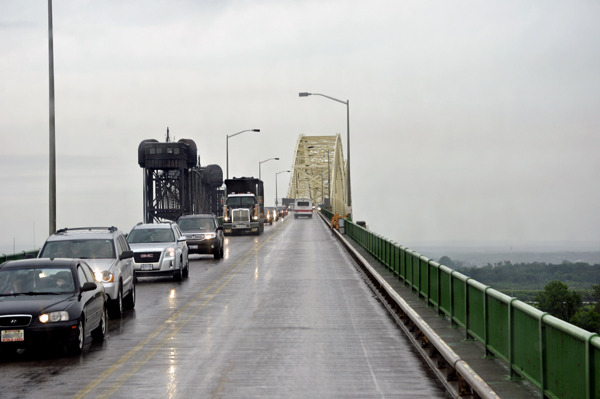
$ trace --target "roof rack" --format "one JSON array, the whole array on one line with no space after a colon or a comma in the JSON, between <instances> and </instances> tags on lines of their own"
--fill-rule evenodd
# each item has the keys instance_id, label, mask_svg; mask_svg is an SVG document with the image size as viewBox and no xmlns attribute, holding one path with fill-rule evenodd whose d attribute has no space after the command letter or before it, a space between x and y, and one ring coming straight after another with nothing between
<instances>
[{"instance_id":1,"label":"roof rack","mask_svg":"<svg viewBox=\"0 0 600 399\"><path fill-rule=\"evenodd\" d=\"M82 231L103 230L107 230L112 233L118 230L115 226L112 226L108 227L90 227L70 228L65 228L57 230L55 234L63 234L70 231Z\"/></svg>"}]
</instances>

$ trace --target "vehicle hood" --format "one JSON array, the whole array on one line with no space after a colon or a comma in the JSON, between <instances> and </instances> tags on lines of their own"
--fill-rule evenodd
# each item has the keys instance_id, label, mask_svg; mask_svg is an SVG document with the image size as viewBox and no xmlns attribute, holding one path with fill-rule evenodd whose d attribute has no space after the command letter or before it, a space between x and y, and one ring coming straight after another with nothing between
<instances>
[{"instance_id":1,"label":"vehicle hood","mask_svg":"<svg viewBox=\"0 0 600 399\"><path fill-rule=\"evenodd\" d=\"M12 296L0 296L0 315L29 314L35 315L50 311L57 311L66 310L72 303L76 301L76 296L72 294L63 294L59 295L36 295L28 296L24 295Z\"/></svg>"},{"instance_id":2,"label":"vehicle hood","mask_svg":"<svg viewBox=\"0 0 600 399\"><path fill-rule=\"evenodd\" d=\"M154 252L163 251L169 248L177 248L177 243L173 242L171 243L131 243L129 244L132 251L137 252Z\"/></svg>"},{"instance_id":3,"label":"vehicle hood","mask_svg":"<svg viewBox=\"0 0 600 399\"><path fill-rule=\"evenodd\" d=\"M193 229L191 230L182 230L183 234L187 237L193 235L198 235L203 234L214 233L214 230L210 230L204 229L205 230L197 229Z\"/></svg>"},{"instance_id":4,"label":"vehicle hood","mask_svg":"<svg viewBox=\"0 0 600 399\"><path fill-rule=\"evenodd\" d=\"M117 261L116 259L86 259L85 258L86 264L87 262L94 272L95 271L101 272L105 270L109 270L109 271L116 265Z\"/></svg>"}]
</instances>

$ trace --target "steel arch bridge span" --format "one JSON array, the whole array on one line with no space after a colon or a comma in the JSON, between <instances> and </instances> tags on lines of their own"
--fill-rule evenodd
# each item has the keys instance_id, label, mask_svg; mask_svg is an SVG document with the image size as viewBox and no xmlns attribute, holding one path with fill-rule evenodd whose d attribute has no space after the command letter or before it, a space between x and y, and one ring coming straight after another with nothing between
<instances>
[{"instance_id":1,"label":"steel arch bridge span","mask_svg":"<svg viewBox=\"0 0 600 399\"><path fill-rule=\"evenodd\" d=\"M312 136L300 135L297 142L295 151L294 162L292 166L290 182L288 190L288 198L309 198L316 204L326 203L328 198L332 213L346 214L347 205L346 178L346 164L344 159L340 134L328 136Z\"/></svg>"}]
</instances>

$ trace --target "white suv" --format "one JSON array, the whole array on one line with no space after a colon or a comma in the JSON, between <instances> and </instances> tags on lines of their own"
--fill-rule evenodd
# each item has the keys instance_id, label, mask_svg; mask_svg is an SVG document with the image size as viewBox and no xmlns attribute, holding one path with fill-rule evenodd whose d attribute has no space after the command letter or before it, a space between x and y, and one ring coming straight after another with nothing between
<instances>
[{"instance_id":1,"label":"white suv","mask_svg":"<svg viewBox=\"0 0 600 399\"><path fill-rule=\"evenodd\" d=\"M132 229L127 238L129 244L134 253L134 268L136 277L167 276L173 276L174 281L180 281L189 274L188 247L186 243L186 238L175 222L168 223L146 224L139 223Z\"/></svg>"},{"instance_id":2,"label":"white suv","mask_svg":"<svg viewBox=\"0 0 600 399\"><path fill-rule=\"evenodd\" d=\"M73 258L85 259L94 272L96 280L102 283L108 298L107 303L109 317L114 318L122 317L124 307L130 309L135 308L135 283L133 265L133 254L122 232L113 226L111 227L97 227L69 228L61 229L47 239L37 258Z\"/></svg>"}]
</instances>

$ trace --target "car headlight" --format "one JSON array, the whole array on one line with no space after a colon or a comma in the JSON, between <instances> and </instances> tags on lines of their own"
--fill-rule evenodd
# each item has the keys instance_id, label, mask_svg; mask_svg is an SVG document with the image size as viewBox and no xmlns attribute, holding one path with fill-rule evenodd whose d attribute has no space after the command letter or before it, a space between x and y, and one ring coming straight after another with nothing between
<instances>
[{"instance_id":1,"label":"car headlight","mask_svg":"<svg viewBox=\"0 0 600 399\"><path fill-rule=\"evenodd\" d=\"M69 320L69 316L67 311L59 311L57 312L52 312L48 314L43 314L39 316L40 323L67 321Z\"/></svg>"},{"instance_id":2,"label":"car headlight","mask_svg":"<svg viewBox=\"0 0 600 399\"><path fill-rule=\"evenodd\" d=\"M211 239L216 237L216 233L209 233L205 234L205 239Z\"/></svg>"},{"instance_id":3,"label":"car headlight","mask_svg":"<svg viewBox=\"0 0 600 399\"><path fill-rule=\"evenodd\" d=\"M113 282L114 280L114 276L110 271L106 270L105 271L99 272L98 271L94 272L94 274L96 281L101 282Z\"/></svg>"},{"instance_id":4,"label":"car headlight","mask_svg":"<svg viewBox=\"0 0 600 399\"><path fill-rule=\"evenodd\" d=\"M229 221L229 217L225 216L224 219L225 222L228 222Z\"/></svg>"},{"instance_id":5,"label":"car headlight","mask_svg":"<svg viewBox=\"0 0 600 399\"><path fill-rule=\"evenodd\" d=\"M174 257L175 255L175 248L167 248L165 252L166 252L166 255L170 257Z\"/></svg>"},{"instance_id":6,"label":"car headlight","mask_svg":"<svg viewBox=\"0 0 600 399\"><path fill-rule=\"evenodd\" d=\"M253 216L253 220L258 220L258 216Z\"/></svg>"}]
</instances>

